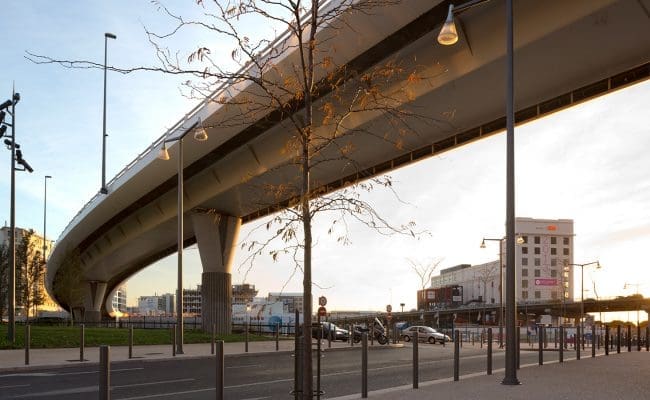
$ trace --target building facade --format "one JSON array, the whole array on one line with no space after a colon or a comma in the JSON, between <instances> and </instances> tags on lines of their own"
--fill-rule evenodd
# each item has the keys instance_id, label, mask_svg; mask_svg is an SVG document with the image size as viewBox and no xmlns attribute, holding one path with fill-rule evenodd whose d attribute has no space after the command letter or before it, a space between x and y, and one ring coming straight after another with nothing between
<instances>
[{"instance_id":1,"label":"building facade","mask_svg":"<svg viewBox=\"0 0 650 400\"><path fill-rule=\"evenodd\" d=\"M113 291L111 302L114 311L117 311L123 314L127 313L127 294L126 285L121 285Z\"/></svg>"},{"instance_id":2,"label":"building facade","mask_svg":"<svg viewBox=\"0 0 650 400\"><path fill-rule=\"evenodd\" d=\"M255 289L255 285L249 284L237 284L232 286L232 305L241 304L245 305L253 302L254 298L258 295L258 290Z\"/></svg>"},{"instance_id":3,"label":"building facade","mask_svg":"<svg viewBox=\"0 0 650 400\"><path fill-rule=\"evenodd\" d=\"M56 302L50 297L45 288L44 281L46 272L47 264L45 263L38 282L33 282L33 284L38 286L38 290L43 294L43 303L35 307L31 310L25 310L22 306L20 295L16 292L17 311L19 315L26 316L27 312L31 316L37 316L43 313L56 314L64 312ZM51 251L53 242L45 239L40 235L33 230L28 246L32 249L30 257L41 257L49 255ZM0 228L0 244L9 247L10 227L6 226ZM15 227L15 245L17 250L24 237L28 235L29 230ZM22 271L17 270L16 274L23 276ZM17 269L21 267L17 265Z\"/></svg>"},{"instance_id":4,"label":"building facade","mask_svg":"<svg viewBox=\"0 0 650 400\"><path fill-rule=\"evenodd\" d=\"M201 285L197 285L196 289L183 289L183 314L190 316L201 316L202 306Z\"/></svg>"},{"instance_id":5,"label":"building facade","mask_svg":"<svg viewBox=\"0 0 650 400\"><path fill-rule=\"evenodd\" d=\"M170 316L174 315L174 303L175 295L168 293L164 294L151 296L142 296L138 298L137 314L148 316ZM135 310L131 310L132 314Z\"/></svg>"},{"instance_id":6,"label":"building facade","mask_svg":"<svg viewBox=\"0 0 650 400\"><path fill-rule=\"evenodd\" d=\"M556 301L569 301L574 290L573 267L574 240L573 219L548 219L516 218L515 225L517 238L515 261L516 281L516 302L521 303ZM505 266L506 254L506 243L504 239L500 243L500 260L473 266L464 264L441 270L439 275L431 278L431 289L441 289L462 286L462 304L468 304L472 302L494 304L499 304L501 286L505 288L506 272ZM423 301L435 304L443 302L436 302L436 290L419 295L418 304ZM506 302L505 289L503 294L503 302ZM501 273L498 272L501 264Z\"/></svg>"}]
</instances>

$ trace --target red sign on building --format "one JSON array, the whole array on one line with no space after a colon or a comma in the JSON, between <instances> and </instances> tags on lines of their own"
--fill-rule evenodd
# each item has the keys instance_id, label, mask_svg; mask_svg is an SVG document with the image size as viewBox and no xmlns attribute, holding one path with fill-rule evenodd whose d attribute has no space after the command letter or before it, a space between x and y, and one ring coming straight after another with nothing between
<instances>
[{"instance_id":1,"label":"red sign on building","mask_svg":"<svg viewBox=\"0 0 650 400\"><path fill-rule=\"evenodd\" d=\"M557 279L545 278L536 278L535 281L535 285L538 286L557 286Z\"/></svg>"}]
</instances>

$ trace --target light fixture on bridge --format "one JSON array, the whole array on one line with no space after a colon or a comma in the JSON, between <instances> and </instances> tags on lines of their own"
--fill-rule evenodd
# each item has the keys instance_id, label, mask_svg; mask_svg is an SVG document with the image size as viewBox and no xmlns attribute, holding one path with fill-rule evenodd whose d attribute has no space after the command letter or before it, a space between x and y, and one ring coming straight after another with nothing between
<instances>
[{"instance_id":1,"label":"light fixture on bridge","mask_svg":"<svg viewBox=\"0 0 650 400\"><path fill-rule=\"evenodd\" d=\"M163 145L158 154L157 158L166 161L170 159L170 157L165 142L163 142Z\"/></svg>"},{"instance_id":2,"label":"light fixture on bridge","mask_svg":"<svg viewBox=\"0 0 650 400\"><path fill-rule=\"evenodd\" d=\"M203 126L201 119L199 119L199 123L197 128L195 129L194 134L194 139L198 141L205 141L208 139L208 135L206 130Z\"/></svg>"},{"instance_id":3,"label":"light fixture on bridge","mask_svg":"<svg viewBox=\"0 0 650 400\"><path fill-rule=\"evenodd\" d=\"M451 45L455 44L458 40L458 35L454 21L454 5L450 4L447 18L437 38L438 42L443 45Z\"/></svg>"}]
</instances>

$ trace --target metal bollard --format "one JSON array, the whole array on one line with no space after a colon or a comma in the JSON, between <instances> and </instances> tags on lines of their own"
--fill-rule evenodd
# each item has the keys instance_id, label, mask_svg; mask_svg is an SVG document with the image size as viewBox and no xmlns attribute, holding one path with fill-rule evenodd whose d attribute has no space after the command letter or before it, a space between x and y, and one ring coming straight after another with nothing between
<instances>
[{"instance_id":1,"label":"metal bollard","mask_svg":"<svg viewBox=\"0 0 650 400\"><path fill-rule=\"evenodd\" d=\"M362 375L361 373L362 379L362 398L368 398L368 335L366 331L362 335Z\"/></svg>"},{"instance_id":2,"label":"metal bollard","mask_svg":"<svg viewBox=\"0 0 650 400\"><path fill-rule=\"evenodd\" d=\"M349 325L350 331L350 347L353 347L354 343L354 325Z\"/></svg>"},{"instance_id":3,"label":"metal bollard","mask_svg":"<svg viewBox=\"0 0 650 400\"><path fill-rule=\"evenodd\" d=\"M521 333L519 328L518 326L515 332L516 348L516 369L520 369L520 352L521 354L520 345L520 341L521 343L520 337Z\"/></svg>"},{"instance_id":4,"label":"metal bollard","mask_svg":"<svg viewBox=\"0 0 650 400\"><path fill-rule=\"evenodd\" d=\"M248 353L249 351L249 322L247 322L245 326L245 352ZM307 334L305 331L305 335Z\"/></svg>"},{"instance_id":5,"label":"metal bollard","mask_svg":"<svg viewBox=\"0 0 650 400\"><path fill-rule=\"evenodd\" d=\"M374 346L375 328L374 324L373 322L371 329L371 346Z\"/></svg>"},{"instance_id":6,"label":"metal bollard","mask_svg":"<svg viewBox=\"0 0 650 400\"><path fill-rule=\"evenodd\" d=\"M557 348L558 346L558 330L559 329L555 328L554 333L554 348Z\"/></svg>"},{"instance_id":7,"label":"metal bollard","mask_svg":"<svg viewBox=\"0 0 650 400\"><path fill-rule=\"evenodd\" d=\"M99 392L99 396L100 400L110 400L110 347L106 345L102 345L100 348L100 371Z\"/></svg>"},{"instance_id":8,"label":"metal bollard","mask_svg":"<svg viewBox=\"0 0 650 400\"><path fill-rule=\"evenodd\" d=\"M620 353L621 351L621 327L619 324L617 327L617 332L616 345L617 353Z\"/></svg>"},{"instance_id":9,"label":"metal bollard","mask_svg":"<svg viewBox=\"0 0 650 400\"><path fill-rule=\"evenodd\" d=\"M85 337L85 328L84 324L80 324L80 362L83 362L84 360Z\"/></svg>"},{"instance_id":10,"label":"metal bollard","mask_svg":"<svg viewBox=\"0 0 650 400\"><path fill-rule=\"evenodd\" d=\"M576 328L575 342L576 356L576 360L580 360L581 358L581 351L580 353L581 346L580 342L582 334L580 325L579 324Z\"/></svg>"},{"instance_id":11,"label":"metal bollard","mask_svg":"<svg viewBox=\"0 0 650 400\"><path fill-rule=\"evenodd\" d=\"M631 325L627 325L627 342L628 352L631 352L632 350L632 342L631 329Z\"/></svg>"},{"instance_id":12,"label":"metal bollard","mask_svg":"<svg viewBox=\"0 0 650 400\"><path fill-rule=\"evenodd\" d=\"M641 332L640 327L641 326L637 325L637 351L641 351Z\"/></svg>"},{"instance_id":13,"label":"metal bollard","mask_svg":"<svg viewBox=\"0 0 650 400\"><path fill-rule=\"evenodd\" d=\"M294 395L295 400L302 398L302 352L301 337L296 334L295 338L295 342L294 357L295 355L294 364L294 390L293 388Z\"/></svg>"},{"instance_id":14,"label":"metal bollard","mask_svg":"<svg viewBox=\"0 0 650 400\"><path fill-rule=\"evenodd\" d=\"M650 351L650 325L647 325L646 328L645 343L647 352Z\"/></svg>"},{"instance_id":15,"label":"metal bollard","mask_svg":"<svg viewBox=\"0 0 650 400\"><path fill-rule=\"evenodd\" d=\"M460 331L456 330L455 334L454 347L454 381L458 381L459 379L459 363L460 341Z\"/></svg>"},{"instance_id":16,"label":"metal bollard","mask_svg":"<svg viewBox=\"0 0 650 400\"><path fill-rule=\"evenodd\" d=\"M176 354L176 325L174 325L171 330L172 338L172 354L175 358Z\"/></svg>"},{"instance_id":17,"label":"metal bollard","mask_svg":"<svg viewBox=\"0 0 650 400\"><path fill-rule=\"evenodd\" d=\"M492 375L492 328L488 328L487 335L487 375Z\"/></svg>"},{"instance_id":18,"label":"metal bollard","mask_svg":"<svg viewBox=\"0 0 650 400\"><path fill-rule=\"evenodd\" d=\"M215 353L216 328L216 324L212 324L211 331L211 354L214 355Z\"/></svg>"},{"instance_id":19,"label":"metal bollard","mask_svg":"<svg viewBox=\"0 0 650 400\"><path fill-rule=\"evenodd\" d=\"M419 335L417 330L415 330L413 338L413 388L416 389L419 387L419 355L418 351L419 341Z\"/></svg>"},{"instance_id":20,"label":"metal bollard","mask_svg":"<svg viewBox=\"0 0 650 400\"><path fill-rule=\"evenodd\" d=\"M540 329L537 330L539 331L538 338L538 362L540 366L543 365L543 333L540 326Z\"/></svg>"},{"instance_id":21,"label":"metal bollard","mask_svg":"<svg viewBox=\"0 0 650 400\"><path fill-rule=\"evenodd\" d=\"M606 324L605 327L605 349L605 355L608 356L609 354L609 328Z\"/></svg>"},{"instance_id":22,"label":"metal bollard","mask_svg":"<svg viewBox=\"0 0 650 400\"><path fill-rule=\"evenodd\" d=\"M216 398L218 400L224 400L224 369L225 371L224 362L224 340L220 340L216 342Z\"/></svg>"},{"instance_id":23,"label":"metal bollard","mask_svg":"<svg viewBox=\"0 0 650 400\"><path fill-rule=\"evenodd\" d=\"M559 362L563 364L564 352L564 341L565 335L564 328L562 325L559 329Z\"/></svg>"},{"instance_id":24,"label":"metal bollard","mask_svg":"<svg viewBox=\"0 0 650 400\"><path fill-rule=\"evenodd\" d=\"M25 326L25 336L24 340L25 344L25 365L29 365L30 361L30 345L31 331L31 327L28 323Z\"/></svg>"},{"instance_id":25,"label":"metal bollard","mask_svg":"<svg viewBox=\"0 0 650 400\"><path fill-rule=\"evenodd\" d=\"M279 351L279 340L280 324L276 322L275 342L275 347L276 351Z\"/></svg>"},{"instance_id":26,"label":"metal bollard","mask_svg":"<svg viewBox=\"0 0 650 400\"><path fill-rule=\"evenodd\" d=\"M128 358L131 359L133 358L133 345L134 333L133 328L131 325L129 328L129 341Z\"/></svg>"},{"instance_id":27,"label":"metal bollard","mask_svg":"<svg viewBox=\"0 0 650 400\"><path fill-rule=\"evenodd\" d=\"M592 358L595 358L596 354L596 347L594 343L594 341L596 337L596 329L595 324L592 324L592 331L591 350L591 354Z\"/></svg>"},{"instance_id":28,"label":"metal bollard","mask_svg":"<svg viewBox=\"0 0 650 400\"><path fill-rule=\"evenodd\" d=\"M330 328L328 332L328 348L331 348L331 344L334 339L334 332L332 328L331 330L331 326L330 324Z\"/></svg>"}]
</instances>

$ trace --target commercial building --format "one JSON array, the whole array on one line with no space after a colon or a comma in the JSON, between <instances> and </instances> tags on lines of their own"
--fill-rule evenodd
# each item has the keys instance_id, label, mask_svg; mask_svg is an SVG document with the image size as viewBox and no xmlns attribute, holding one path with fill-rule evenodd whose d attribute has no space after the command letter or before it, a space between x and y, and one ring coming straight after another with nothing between
<instances>
[{"instance_id":1,"label":"commercial building","mask_svg":"<svg viewBox=\"0 0 650 400\"><path fill-rule=\"evenodd\" d=\"M114 311L117 311L123 314L127 313L127 294L126 285L121 285L113 291L111 302Z\"/></svg>"},{"instance_id":2,"label":"commercial building","mask_svg":"<svg viewBox=\"0 0 650 400\"><path fill-rule=\"evenodd\" d=\"M197 285L196 289L183 289L183 314L190 316L201 316L202 306L201 285Z\"/></svg>"},{"instance_id":3,"label":"commercial building","mask_svg":"<svg viewBox=\"0 0 650 400\"><path fill-rule=\"evenodd\" d=\"M174 315L174 303L175 295L168 293L164 294L151 296L142 296L138 298L138 303L137 314L148 316L169 316ZM131 310L133 314L134 310Z\"/></svg>"},{"instance_id":4,"label":"commercial building","mask_svg":"<svg viewBox=\"0 0 650 400\"><path fill-rule=\"evenodd\" d=\"M237 284L232 286L232 305L241 304L245 305L253 302L254 298L258 295L258 290L255 289L255 285L247 284Z\"/></svg>"},{"instance_id":5,"label":"commercial building","mask_svg":"<svg viewBox=\"0 0 650 400\"><path fill-rule=\"evenodd\" d=\"M548 219L516 218L515 225L517 240L515 260L516 282L516 302L524 304L534 302L569 300L574 289L573 270L573 243L574 239L573 220L567 219ZM441 289L463 288L454 292L462 297L462 304L467 304L472 302L494 304L500 302L500 277L505 285L506 271L505 267L506 253L506 241L499 241L501 254L499 260L473 266L464 264L441 270L439 275L432 277L431 288L418 294L418 305L422 304L425 309L448 306L448 296L440 296ZM499 264L502 264L502 270L499 274ZM503 299L505 303L505 291L503 291Z\"/></svg>"}]
</instances>

